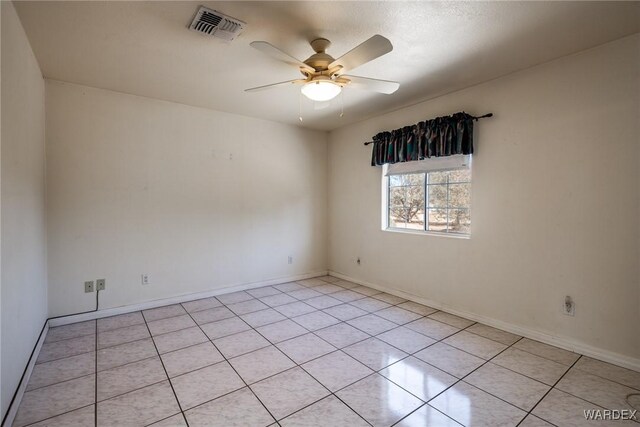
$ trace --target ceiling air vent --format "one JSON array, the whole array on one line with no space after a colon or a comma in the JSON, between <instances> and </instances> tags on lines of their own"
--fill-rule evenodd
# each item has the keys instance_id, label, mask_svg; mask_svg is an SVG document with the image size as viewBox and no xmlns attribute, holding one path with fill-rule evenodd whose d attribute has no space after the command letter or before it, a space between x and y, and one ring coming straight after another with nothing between
<instances>
[{"instance_id":1,"label":"ceiling air vent","mask_svg":"<svg viewBox=\"0 0 640 427\"><path fill-rule=\"evenodd\" d=\"M246 23L218 12L214 10L201 6L189 28L194 31L200 32L206 35L217 37L229 41L234 40L242 31L246 25Z\"/></svg>"}]
</instances>

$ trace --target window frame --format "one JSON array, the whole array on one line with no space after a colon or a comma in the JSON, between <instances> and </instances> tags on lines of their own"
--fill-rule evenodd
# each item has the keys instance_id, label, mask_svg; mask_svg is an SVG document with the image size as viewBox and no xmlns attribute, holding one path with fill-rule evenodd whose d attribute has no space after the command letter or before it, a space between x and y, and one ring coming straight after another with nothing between
<instances>
[{"instance_id":1,"label":"window frame","mask_svg":"<svg viewBox=\"0 0 640 427\"><path fill-rule=\"evenodd\" d=\"M431 170L414 171L402 173L387 174L389 165L385 164L382 169L382 184L381 188L382 204L381 209L382 213L381 218L381 227L382 231L398 233L436 236L462 239L470 239L472 234L471 225L468 233L451 232L447 230L441 231L428 230L428 216L430 208L428 207L429 193L429 186L441 184L428 184L428 176L430 172L445 171L468 169L471 171L471 156L469 156L469 162L467 167L449 167L441 169ZM424 216L424 225L422 230L418 229L392 227L390 224L390 196L391 190L390 177L396 175L409 175L412 174L424 174L423 186L424 198L423 204ZM471 214L471 204L466 207L449 207L449 185L451 184L447 179L447 204L445 208L447 212L447 225L449 221L449 211L454 208L467 209ZM460 182L472 186L473 178L468 181Z\"/></svg>"}]
</instances>

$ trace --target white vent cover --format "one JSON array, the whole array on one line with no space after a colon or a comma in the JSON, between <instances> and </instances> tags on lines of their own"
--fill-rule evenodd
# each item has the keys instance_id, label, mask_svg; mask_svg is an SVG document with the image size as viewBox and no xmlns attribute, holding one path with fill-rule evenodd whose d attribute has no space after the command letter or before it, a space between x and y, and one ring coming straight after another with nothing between
<instances>
[{"instance_id":1,"label":"white vent cover","mask_svg":"<svg viewBox=\"0 0 640 427\"><path fill-rule=\"evenodd\" d=\"M202 33L206 35L217 37L229 41L234 40L242 31L245 27L246 23L218 12L214 10L201 6L189 28L194 31Z\"/></svg>"}]
</instances>

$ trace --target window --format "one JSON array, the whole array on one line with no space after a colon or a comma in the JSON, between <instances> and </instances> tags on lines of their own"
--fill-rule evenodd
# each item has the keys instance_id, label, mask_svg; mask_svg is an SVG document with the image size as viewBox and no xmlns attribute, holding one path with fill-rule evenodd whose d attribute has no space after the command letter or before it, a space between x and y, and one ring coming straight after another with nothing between
<instances>
[{"instance_id":1,"label":"window","mask_svg":"<svg viewBox=\"0 0 640 427\"><path fill-rule=\"evenodd\" d=\"M385 165L383 184L385 207L383 214L383 228L390 230L399 230L442 233L467 236L470 234L471 173L469 156L451 156L455 158L443 158L389 165Z\"/></svg>"}]
</instances>

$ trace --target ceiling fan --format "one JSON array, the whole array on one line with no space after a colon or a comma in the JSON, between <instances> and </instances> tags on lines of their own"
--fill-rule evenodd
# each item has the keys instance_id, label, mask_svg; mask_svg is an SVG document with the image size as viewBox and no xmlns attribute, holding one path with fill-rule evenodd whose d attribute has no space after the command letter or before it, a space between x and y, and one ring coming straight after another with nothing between
<instances>
[{"instance_id":1,"label":"ceiling fan","mask_svg":"<svg viewBox=\"0 0 640 427\"><path fill-rule=\"evenodd\" d=\"M256 49L278 60L297 67L304 77L303 79L297 79L246 89L245 92L255 92L292 84L302 85L301 93L313 101L328 101L336 97L345 86L351 86L386 94L394 93L400 86L397 82L347 75L344 73L386 54L392 51L393 47L388 39L380 35L375 35L337 59L335 59L326 52L332 42L324 38L315 39L310 43L315 53L302 62L269 43L264 41L255 41L249 44Z\"/></svg>"}]
</instances>

